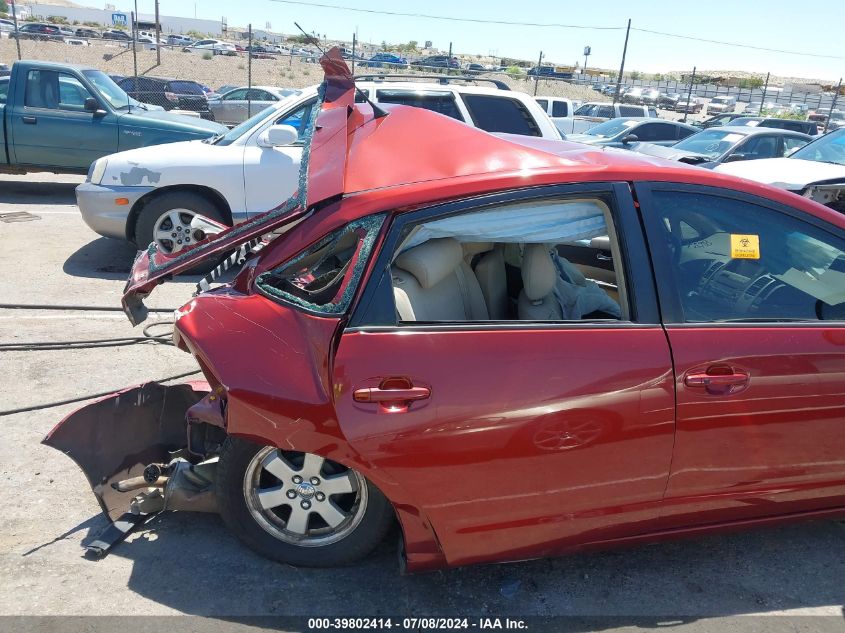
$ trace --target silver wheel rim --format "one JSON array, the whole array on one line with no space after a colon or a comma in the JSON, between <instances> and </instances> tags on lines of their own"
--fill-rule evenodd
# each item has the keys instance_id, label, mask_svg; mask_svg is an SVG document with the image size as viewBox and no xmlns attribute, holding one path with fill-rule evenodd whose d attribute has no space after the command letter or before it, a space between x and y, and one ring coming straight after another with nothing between
<instances>
[{"instance_id":1,"label":"silver wheel rim","mask_svg":"<svg viewBox=\"0 0 845 633\"><path fill-rule=\"evenodd\" d=\"M355 529L363 518L367 505L367 488L363 477L357 472L314 454L284 451L268 446L258 451L247 467L243 481L243 490L248 510L257 523L273 537L287 543L303 547L321 547L340 541Z\"/></svg>"},{"instance_id":2,"label":"silver wheel rim","mask_svg":"<svg viewBox=\"0 0 845 633\"><path fill-rule=\"evenodd\" d=\"M153 227L153 238L159 250L167 254L175 254L199 241L203 237L191 231L191 222L197 214L193 211L182 208L175 208L162 213L157 219Z\"/></svg>"}]
</instances>

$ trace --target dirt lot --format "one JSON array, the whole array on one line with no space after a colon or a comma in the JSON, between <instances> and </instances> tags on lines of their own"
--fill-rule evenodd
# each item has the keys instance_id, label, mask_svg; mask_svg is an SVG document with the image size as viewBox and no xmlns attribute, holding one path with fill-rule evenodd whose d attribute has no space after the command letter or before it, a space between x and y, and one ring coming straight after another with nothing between
<instances>
[{"instance_id":1,"label":"dirt lot","mask_svg":"<svg viewBox=\"0 0 845 633\"><path fill-rule=\"evenodd\" d=\"M828 521L550 560L467 568L414 576L398 575L395 534L372 556L357 566L333 570L296 569L267 562L239 544L216 516L181 514L162 515L100 562L84 559L82 548L105 524L81 471L66 457L38 443L47 431L78 404L1 417L0 490L5 505L0 518L0 615L151 615L192 614L214 618L205 629L214 631L217 620L244 615L313 615L619 616L596 624L605 629L687 624L701 630L842 630L845 598L845 524ZM79 177L38 176L0 178L0 213L25 211L40 216L34 221L0 225L0 301L4 304L59 304L116 306L134 252L128 245L96 236L83 224L74 205L73 189ZM102 391L194 369L190 356L171 347L139 345L101 350L1 353L4 410ZM54 341L125 336L134 332L120 313L4 309L0 309L0 341ZM165 285L153 296L152 306L175 307L189 298L193 288L190 278ZM712 617L777 614L833 616L819 619L776 619L742 618L714 623ZM0 630L16 629L0 617Z\"/></svg>"}]
</instances>

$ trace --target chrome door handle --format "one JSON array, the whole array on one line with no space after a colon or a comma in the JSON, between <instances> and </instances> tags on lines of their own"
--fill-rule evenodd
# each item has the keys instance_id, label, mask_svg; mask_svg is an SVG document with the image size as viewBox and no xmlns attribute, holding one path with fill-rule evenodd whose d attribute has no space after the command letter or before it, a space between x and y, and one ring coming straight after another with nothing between
<instances>
[{"instance_id":1,"label":"chrome door handle","mask_svg":"<svg viewBox=\"0 0 845 633\"><path fill-rule=\"evenodd\" d=\"M711 367L707 372L691 372L686 374L684 378L684 383L687 387L694 388L703 388L709 393L715 395L730 395L738 392L747 387L750 381L750 376L746 372L731 369L730 372L719 373Z\"/></svg>"}]
</instances>

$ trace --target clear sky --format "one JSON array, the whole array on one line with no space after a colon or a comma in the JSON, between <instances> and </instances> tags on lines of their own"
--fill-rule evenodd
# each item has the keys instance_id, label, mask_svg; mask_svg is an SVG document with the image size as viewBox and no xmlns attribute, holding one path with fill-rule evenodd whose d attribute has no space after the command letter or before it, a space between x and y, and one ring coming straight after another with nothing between
<instances>
[{"instance_id":1,"label":"clear sky","mask_svg":"<svg viewBox=\"0 0 845 633\"><path fill-rule=\"evenodd\" d=\"M160 0L161 13L220 20L225 15L230 26L252 25L262 29L268 21L276 32L295 33L294 20L307 30L326 34L329 38L350 39L356 28L360 40L378 44L384 40L390 43L431 40L434 46L446 51L451 40L454 52L489 54L530 59L537 58L541 49L548 61L563 64L583 63L582 51L585 45L593 47L588 66L619 68L627 19L632 18L632 27L762 47L837 57L836 59L770 52L681 39L633 30L630 37L626 70L657 72L688 69L737 70L824 79L834 82L845 73L845 46L843 42L845 18L845 0L815 0L806 4L783 0L713 0L708 3L684 1L668 2L613 0L566 2L559 0L535 0L530 3L501 0L427 0L421 3L396 0L320 0L298 4L267 0ZM316 6L320 4L380 11L418 13L453 18L501 20L510 24L487 24L361 12ZM139 12L152 13L154 0L138 0ZM564 28L555 24L619 28L614 30ZM513 22L539 23L543 26L518 26Z\"/></svg>"}]
</instances>

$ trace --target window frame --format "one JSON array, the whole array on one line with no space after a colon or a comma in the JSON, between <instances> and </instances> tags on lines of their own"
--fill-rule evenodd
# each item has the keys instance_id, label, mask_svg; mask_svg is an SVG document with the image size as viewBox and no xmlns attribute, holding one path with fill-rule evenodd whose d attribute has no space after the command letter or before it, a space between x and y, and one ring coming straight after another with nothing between
<instances>
[{"instance_id":1,"label":"window frame","mask_svg":"<svg viewBox=\"0 0 845 633\"><path fill-rule=\"evenodd\" d=\"M353 306L347 330L358 331L422 331L544 329L660 327L660 322L655 283L645 239L628 182L595 182L534 187L472 197L457 201L428 206L394 216L386 225L386 232L357 303ZM390 267L396 250L404 239L406 227L447 217L516 203L557 198L583 197L593 195L610 198L608 205L621 258L623 288L619 289L626 299L630 320L508 321L479 321L428 323L401 323L397 321Z\"/></svg>"},{"instance_id":2,"label":"window frame","mask_svg":"<svg viewBox=\"0 0 845 633\"><path fill-rule=\"evenodd\" d=\"M638 202L653 267L660 311L663 323L668 328L712 328L811 327L820 327L824 328L845 326L845 320L790 321L718 322L685 322L680 292L675 282L674 276L666 272L672 269L672 259L666 246L659 220L659 213L652 192L665 192L688 193L719 197L751 204L788 217L812 226L838 239L845 240L845 230L793 207L762 197L735 190L712 186L673 182L641 181L633 183L634 193Z\"/></svg>"}]
</instances>

